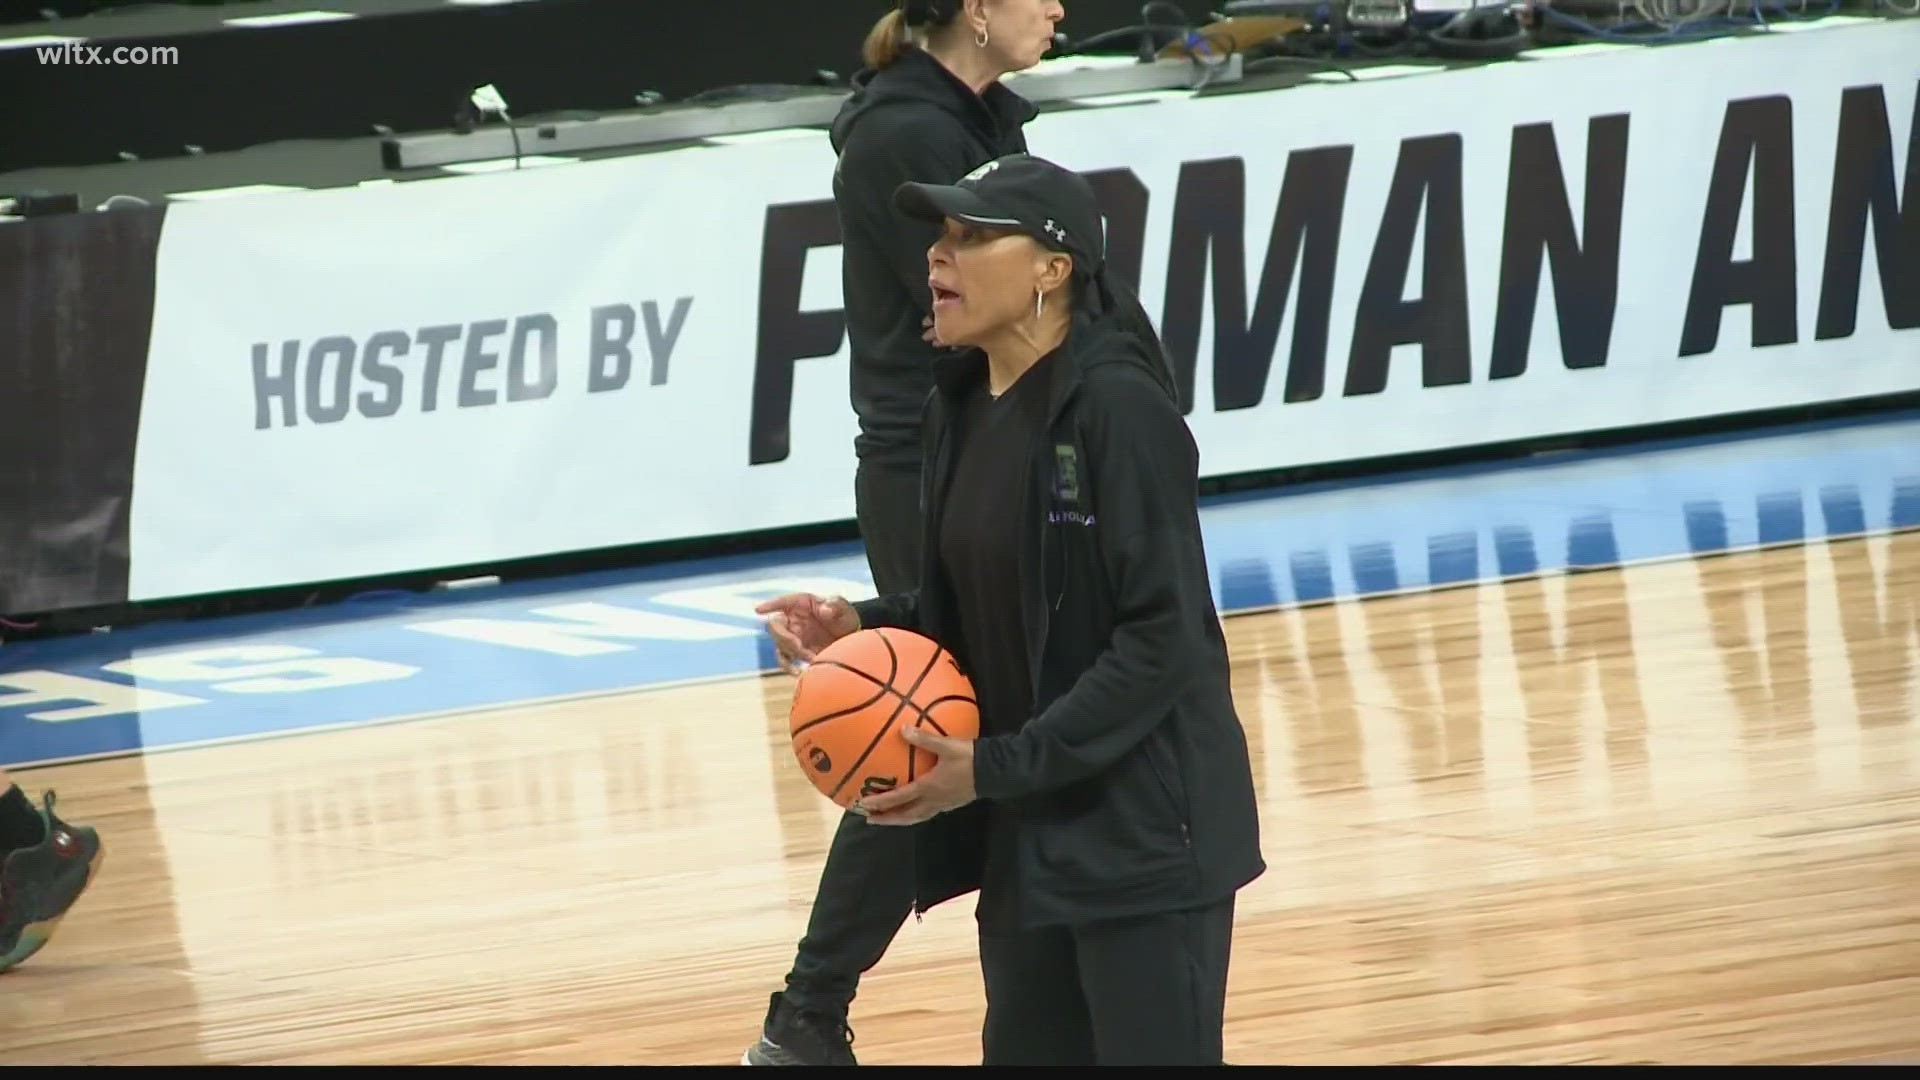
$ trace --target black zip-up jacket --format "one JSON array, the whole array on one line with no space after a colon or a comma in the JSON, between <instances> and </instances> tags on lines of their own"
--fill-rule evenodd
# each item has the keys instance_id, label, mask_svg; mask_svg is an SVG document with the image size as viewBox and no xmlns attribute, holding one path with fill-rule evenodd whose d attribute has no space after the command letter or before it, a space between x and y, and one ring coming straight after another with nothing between
<instances>
[{"instance_id":1,"label":"black zip-up jacket","mask_svg":"<svg viewBox=\"0 0 1920 1080\"><path fill-rule=\"evenodd\" d=\"M979 739L975 745L976 802L916 826L917 912L979 888L984 861L988 799L1013 805L1019 818L1018 866L1022 920L1031 928L1170 911L1226 897L1264 873L1248 745L1230 693L1227 649L1212 597L1198 516L1198 452L1163 364L1156 363L1123 301L1116 316L1079 324L1049 363L1049 420L1031 451L1031 474L1020 492L1027 529L1019 563L1034 714L1016 734ZM938 537L953 457L947 404L985 376L985 356L972 350L941 359L925 421L924 535ZM918 591L856 603L862 626L908 628L938 641L959 641L957 608L929 543Z\"/></svg>"},{"instance_id":2,"label":"black zip-up jacket","mask_svg":"<svg viewBox=\"0 0 1920 1080\"><path fill-rule=\"evenodd\" d=\"M833 185L843 242L843 292L851 354L851 403L860 424L854 450L858 459L916 469L919 464L921 411L933 387L932 364L944 351L924 340L924 321L931 311L927 251L939 236L939 227L910 219L892 208L893 193L905 181L952 184L986 162L1027 149L1022 128L1038 113L1031 103L998 83L979 95L923 50L909 48L899 60L879 72L864 70L853 78L854 91L832 123L831 144L839 156Z\"/></svg>"}]
</instances>

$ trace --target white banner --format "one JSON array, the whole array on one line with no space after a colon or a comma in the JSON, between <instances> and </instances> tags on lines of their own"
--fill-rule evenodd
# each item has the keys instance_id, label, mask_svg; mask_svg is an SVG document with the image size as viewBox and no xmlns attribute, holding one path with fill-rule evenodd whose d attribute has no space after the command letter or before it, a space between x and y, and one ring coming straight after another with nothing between
<instances>
[{"instance_id":1,"label":"white banner","mask_svg":"<svg viewBox=\"0 0 1920 1080\"><path fill-rule=\"evenodd\" d=\"M1920 24L1891 24L1499 65L1401 78L1050 113L1028 129L1034 151L1097 176L1120 263L1137 264L1142 298L1192 375L1192 422L1208 476L1484 444L1920 389L1920 247L1898 216L1920 193L1908 180L1920 69ZM806 135L463 178L171 207L163 238L134 486L132 600L367 576L850 518L854 467L829 146Z\"/></svg>"}]
</instances>

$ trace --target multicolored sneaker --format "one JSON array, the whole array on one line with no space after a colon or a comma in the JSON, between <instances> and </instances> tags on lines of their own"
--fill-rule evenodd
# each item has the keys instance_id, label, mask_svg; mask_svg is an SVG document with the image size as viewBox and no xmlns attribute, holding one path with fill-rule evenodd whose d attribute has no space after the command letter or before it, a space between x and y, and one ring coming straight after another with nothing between
<instances>
[{"instance_id":1,"label":"multicolored sneaker","mask_svg":"<svg viewBox=\"0 0 1920 1080\"><path fill-rule=\"evenodd\" d=\"M96 877L104 852L95 828L72 826L54 815L55 795L50 791L44 795L41 841L33 846L17 848L0 856L0 974L12 969L42 949L66 915Z\"/></svg>"},{"instance_id":2,"label":"multicolored sneaker","mask_svg":"<svg viewBox=\"0 0 1920 1080\"><path fill-rule=\"evenodd\" d=\"M799 1010L786 1003L782 994L777 992L772 995L761 1039L746 1051L740 1064L750 1066L816 1065L858 1065L852 1050L853 1035L844 1018L823 1013Z\"/></svg>"}]
</instances>

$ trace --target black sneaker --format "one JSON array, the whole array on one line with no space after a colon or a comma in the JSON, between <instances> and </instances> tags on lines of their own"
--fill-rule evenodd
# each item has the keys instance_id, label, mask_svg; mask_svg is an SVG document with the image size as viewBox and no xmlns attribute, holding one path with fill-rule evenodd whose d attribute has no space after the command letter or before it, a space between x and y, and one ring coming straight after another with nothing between
<instances>
[{"instance_id":1,"label":"black sneaker","mask_svg":"<svg viewBox=\"0 0 1920 1080\"><path fill-rule=\"evenodd\" d=\"M96 876L104 851L94 828L70 826L54 814L55 797L50 791L44 797L42 840L34 846L14 849L0 857L0 974L10 970L39 951Z\"/></svg>"},{"instance_id":2,"label":"black sneaker","mask_svg":"<svg viewBox=\"0 0 1920 1080\"><path fill-rule=\"evenodd\" d=\"M777 992L772 995L761 1039L746 1051L741 1064L751 1066L814 1065L852 1066L859 1064L852 1051L853 1034L844 1017L811 1011L802 1011L787 1005L782 994Z\"/></svg>"}]
</instances>

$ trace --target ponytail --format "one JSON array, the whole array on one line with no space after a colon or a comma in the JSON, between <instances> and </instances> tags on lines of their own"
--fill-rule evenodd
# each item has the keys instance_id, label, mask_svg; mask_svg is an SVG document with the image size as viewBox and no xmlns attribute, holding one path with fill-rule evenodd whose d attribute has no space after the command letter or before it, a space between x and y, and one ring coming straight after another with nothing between
<instances>
[{"instance_id":1,"label":"ponytail","mask_svg":"<svg viewBox=\"0 0 1920 1080\"><path fill-rule=\"evenodd\" d=\"M879 19L867 35L863 49L863 55L866 66L875 71L882 70L897 61L909 45L905 16L901 8L896 7Z\"/></svg>"},{"instance_id":2,"label":"ponytail","mask_svg":"<svg viewBox=\"0 0 1920 1080\"><path fill-rule=\"evenodd\" d=\"M1169 355L1149 316L1133 290L1120 280L1104 261L1093 271L1087 284L1089 293L1087 306L1092 321L1105 321L1120 328L1134 339L1144 356L1149 373L1161 388L1177 405L1180 401L1179 385Z\"/></svg>"}]
</instances>

